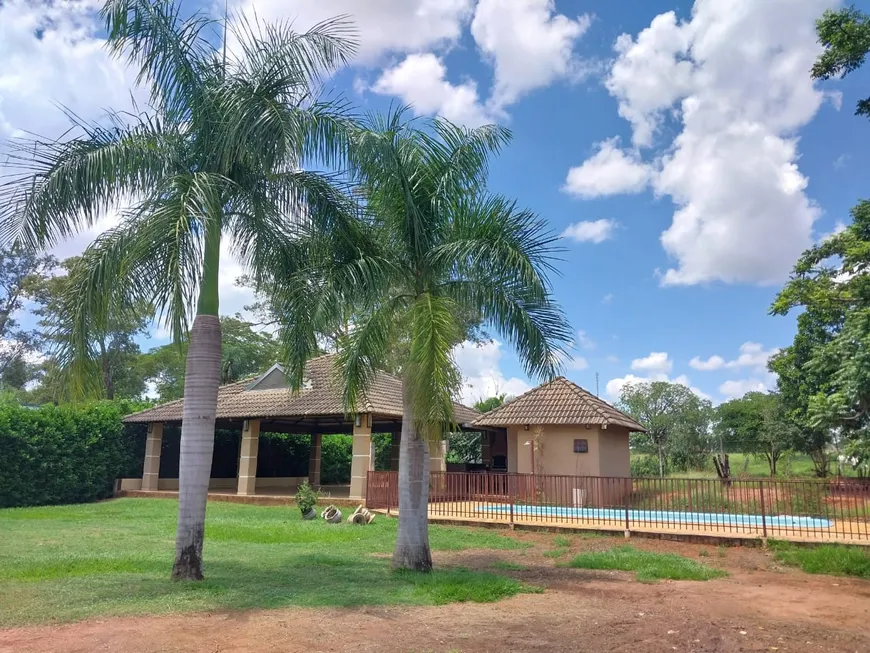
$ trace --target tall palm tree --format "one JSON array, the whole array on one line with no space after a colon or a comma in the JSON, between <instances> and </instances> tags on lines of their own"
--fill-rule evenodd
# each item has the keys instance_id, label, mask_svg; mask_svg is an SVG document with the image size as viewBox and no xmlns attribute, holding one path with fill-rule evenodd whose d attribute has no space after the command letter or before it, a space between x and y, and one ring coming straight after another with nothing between
<instances>
[{"instance_id":1,"label":"tall palm tree","mask_svg":"<svg viewBox=\"0 0 870 653\"><path fill-rule=\"evenodd\" d=\"M348 25L341 19L325 22L300 35L288 23L263 25L240 21L220 25L199 14L185 18L169 0L108 0L103 10L110 51L139 69L139 82L150 90L149 108L138 115L113 114L109 128L73 119L76 136L57 141L38 139L18 143L13 155L19 174L3 185L0 200L0 237L41 249L94 224L106 211L123 207L121 223L99 237L85 252L73 273L72 327L65 351L69 363L88 370L90 333L106 323L108 315L118 315L145 301L154 307L158 320L171 328L175 340L188 339L180 466L179 514L173 578L201 580L205 511L214 441L214 428L221 355L218 285L222 242L228 245L254 281L261 279L273 260L287 259L295 237L312 229L330 229L350 216L348 201L329 175L310 172L313 168L340 169L346 153L349 120L340 102L320 100L320 80L350 58L355 48Z\"/></svg>"},{"instance_id":2,"label":"tall palm tree","mask_svg":"<svg viewBox=\"0 0 870 653\"><path fill-rule=\"evenodd\" d=\"M469 315L511 342L530 375L548 377L556 373L572 332L552 297L547 275L551 271L554 239L543 220L531 212L518 209L515 202L487 191L488 160L509 140L509 131L493 125L468 130L438 119L421 124L405 120L402 108L384 117L374 117L354 137L352 152L357 195L362 205L351 239L307 238L305 262L287 261L287 269L277 268L272 294L274 306L285 318L281 336L292 384L300 384L305 361L317 347L316 333L338 319L348 307L353 307L353 328L338 344L338 364L347 412L354 411L378 369L397 366L403 380L403 417L399 469L399 529L392 566L428 572L432 565L428 537L429 448L454 422L453 402L462 380L451 351L465 338Z\"/></svg>"}]
</instances>

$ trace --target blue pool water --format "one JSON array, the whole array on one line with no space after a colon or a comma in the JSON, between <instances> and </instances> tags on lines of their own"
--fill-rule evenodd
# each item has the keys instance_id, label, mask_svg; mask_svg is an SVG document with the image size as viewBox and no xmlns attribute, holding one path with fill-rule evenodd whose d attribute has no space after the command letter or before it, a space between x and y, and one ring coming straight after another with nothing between
<instances>
[{"instance_id":1,"label":"blue pool water","mask_svg":"<svg viewBox=\"0 0 870 653\"><path fill-rule=\"evenodd\" d=\"M663 522L689 524L704 524L738 526L762 527L762 517L758 515L640 510L628 510L628 519L633 522ZM625 521L626 513L625 509L593 508L573 508L546 506L514 505L513 510L514 515L542 517L556 517L580 519L591 519ZM763 518L769 528L781 528L825 529L832 527L832 521L813 517L778 515ZM511 512L511 505L484 506L480 509L493 513L507 514Z\"/></svg>"}]
</instances>

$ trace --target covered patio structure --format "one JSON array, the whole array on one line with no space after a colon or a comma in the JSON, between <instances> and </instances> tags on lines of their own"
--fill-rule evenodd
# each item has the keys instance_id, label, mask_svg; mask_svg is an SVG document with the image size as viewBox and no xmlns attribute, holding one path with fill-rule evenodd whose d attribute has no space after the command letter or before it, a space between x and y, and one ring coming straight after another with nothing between
<instances>
[{"instance_id":1,"label":"covered patio structure","mask_svg":"<svg viewBox=\"0 0 870 653\"><path fill-rule=\"evenodd\" d=\"M345 413L333 355L325 355L310 360L306 365L302 387L299 392L291 392L284 370L277 364L258 377L222 386L218 393L215 428L240 432L235 478L211 478L209 491L221 494L283 496L294 494L298 486L306 480L313 486L327 491L331 497L365 500L368 472L376 469L372 434L389 434L391 441L390 470L397 470L402 423L402 384L400 379L387 373L379 373L353 413ZM163 436L167 427L180 426L183 413L183 400L176 400L127 416L124 422L148 424L142 479L120 479L121 492L138 491L151 492L178 491L178 479L166 475L166 470L178 468L161 459L161 452L168 450ZM310 439L307 474L299 476L258 476L258 470L268 466L261 456L260 433L308 435ZM325 488L321 483L321 458L323 437L334 434L352 435L352 457L349 486ZM462 430L480 431L470 424L481 414L461 404L455 404L455 419ZM442 442L439 447L430 445L431 470L438 471L446 470L446 445Z\"/></svg>"}]
</instances>

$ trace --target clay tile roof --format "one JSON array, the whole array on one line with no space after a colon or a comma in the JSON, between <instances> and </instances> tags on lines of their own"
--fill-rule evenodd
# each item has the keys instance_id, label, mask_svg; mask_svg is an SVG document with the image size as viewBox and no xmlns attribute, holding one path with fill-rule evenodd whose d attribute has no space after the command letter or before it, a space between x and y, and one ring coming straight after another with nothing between
<instances>
[{"instance_id":1,"label":"clay tile roof","mask_svg":"<svg viewBox=\"0 0 870 653\"><path fill-rule=\"evenodd\" d=\"M471 425L476 426L504 427L512 425L529 424L573 425L578 424L615 425L627 427L631 431L647 431L644 427L632 418L564 377L558 377L553 380L537 387L476 419Z\"/></svg>"},{"instance_id":2,"label":"clay tile roof","mask_svg":"<svg viewBox=\"0 0 870 653\"><path fill-rule=\"evenodd\" d=\"M302 390L295 394L285 386L266 389L256 388L257 384L274 370L284 374L278 365L259 377L221 386L218 392L217 419L271 418L345 414L340 389L334 370L334 355L324 355L310 360L306 365ZM402 417L402 385L400 379L387 373L379 373L355 412L366 412L381 416ZM183 412L183 400L176 400L126 416L124 421L134 423L181 421ZM468 424L481 415L477 411L457 403L455 407L455 418L460 425Z\"/></svg>"}]
</instances>

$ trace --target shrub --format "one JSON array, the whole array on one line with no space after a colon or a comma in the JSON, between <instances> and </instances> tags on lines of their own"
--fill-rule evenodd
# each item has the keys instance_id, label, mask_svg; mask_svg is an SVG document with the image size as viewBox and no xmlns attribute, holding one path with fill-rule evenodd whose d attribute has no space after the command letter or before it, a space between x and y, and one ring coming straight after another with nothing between
<instances>
[{"instance_id":1,"label":"shrub","mask_svg":"<svg viewBox=\"0 0 870 653\"><path fill-rule=\"evenodd\" d=\"M631 476L635 478L644 477L659 477L660 473L658 460L655 456L644 454L630 456L630 470Z\"/></svg>"},{"instance_id":2,"label":"shrub","mask_svg":"<svg viewBox=\"0 0 870 653\"><path fill-rule=\"evenodd\" d=\"M144 448L144 426L125 426L121 420L134 407L127 402L104 401L80 406L59 406L47 405L37 408L28 408L12 402L0 402L0 508L86 502L98 500L112 495L115 478L141 475L141 464Z\"/></svg>"},{"instance_id":3,"label":"shrub","mask_svg":"<svg viewBox=\"0 0 870 653\"><path fill-rule=\"evenodd\" d=\"M303 516L309 513L316 505L318 497L318 493L310 486L307 480L298 488L295 500Z\"/></svg>"}]
</instances>

